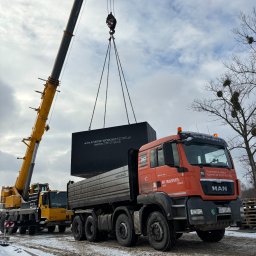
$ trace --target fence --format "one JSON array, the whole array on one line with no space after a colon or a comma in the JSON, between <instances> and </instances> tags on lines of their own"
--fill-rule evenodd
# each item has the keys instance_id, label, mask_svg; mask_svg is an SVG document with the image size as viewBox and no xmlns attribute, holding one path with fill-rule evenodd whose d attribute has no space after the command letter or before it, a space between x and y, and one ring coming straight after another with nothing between
<instances>
[{"instance_id":1,"label":"fence","mask_svg":"<svg viewBox=\"0 0 256 256\"><path fill-rule=\"evenodd\" d=\"M247 199L243 199L243 204L244 208L245 218L243 222L242 223L242 227L245 228L251 228L256 229L256 198L245 198Z\"/></svg>"}]
</instances>

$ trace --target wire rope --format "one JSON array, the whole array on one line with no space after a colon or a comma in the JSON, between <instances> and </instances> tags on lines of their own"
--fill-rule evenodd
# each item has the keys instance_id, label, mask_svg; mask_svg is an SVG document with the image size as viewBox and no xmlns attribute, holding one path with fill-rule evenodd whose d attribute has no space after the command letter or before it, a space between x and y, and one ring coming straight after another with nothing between
<instances>
[{"instance_id":1,"label":"wire rope","mask_svg":"<svg viewBox=\"0 0 256 256\"><path fill-rule=\"evenodd\" d=\"M91 127L95 112L97 102L98 98L101 85L104 72L107 58L109 52L110 46L110 42L109 42L107 50L104 61L103 68L101 74L100 80L97 92L96 99L94 104L93 111L90 122L89 129L87 130L91 130Z\"/></svg>"},{"instance_id":2,"label":"wire rope","mask_svg":"<svg viewBox=\"0 0 256 256\"><path fill-rule=\"evenodd\" d=\"M110 48L109 46L108 62L107 78L107 83L105 97L105 103L104 118L103 128L105 128L106 120L107 103L108 97L109 80L109 71L110 67L111 51L111 37L109 40L109 44Z\"/></svg>"},{"instance_id":3,"label":"wire rope","mask_svg":"<svg viewBox=\"0 0 256 256\"><path fill-rule=\"evenodd\" d=\"M115 41L113 41L114 46L117 58L119 62L120 67L123 78L127 93L128 97L131 107L133 114L134 119L137 124L137 121L134 109L130 95L127 84L124 73L120 59L119 55Z\"/></svg>"},{"instance_id":4,"label":"wire rope","mask_svg":"<svg viewBox=\"0 0 256 256\"><path fill-rule=\"evenodd\" d=\"M129 116L128 107L130 105L135 122L137 123L137 121L135 113L130 94L128 88L120 58L115 41L115 39L113 35L115 32L115 28L116 20L112 13L116 14L115 13L115 9L114 11L115 5L114 0L107 0L107 12L108 10L107 24L110 29L109 34L110 34L108 47L106 53L103 67L99 84L96 97L90 122L89 129L90 130L91 130L92 124L99 95L103 77L104 71L106 66L106 62L108 61L107 66L107 77L105 94L104 113L103 128L107 127L106 126L107 107L108 103L109 93L109 87L110 69L111 55L111 51L112 47L111 40L113 40L114 53L115 55L116 62L122 93L123 100L127 119L128 124L130 124L130 120ZM128 103L127 100L127 96L128 98Z\"/></svg>"},{"instance_id":5,"label":"wire rope","mask_svg":"<svg viewBox=\"0 0 256 256\"><path fill-rule=\"evenodd\" d=\"M115 51L116 61L117 64L119 77L122 90L122 92L125 108L127 118L128 124L130 124L128 112L126 101L125 96L123 85L121 74L120 67L118 61L116 49L116 47L114 47ZM115 46L114 40L115 40L113 36L112 35L113 43Z\"/></svg>"}]
</instances>

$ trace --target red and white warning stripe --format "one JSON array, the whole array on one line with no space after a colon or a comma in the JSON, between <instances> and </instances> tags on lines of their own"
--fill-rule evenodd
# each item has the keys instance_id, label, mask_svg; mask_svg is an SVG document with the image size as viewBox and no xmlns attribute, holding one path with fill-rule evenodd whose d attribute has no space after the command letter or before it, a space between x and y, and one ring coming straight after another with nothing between
<instances>
[{"instance_id":1,"label":"red and white warning stripe","mask_svg":"<svg viewBox=\"0 0 256 256\"><path fill-rule=\"evenodd\" d=\"M4 223L4 227L6 228L10 228L14 227L14 223L15 222L11 221L6 220Z\"/></svg>"}]
</instances>

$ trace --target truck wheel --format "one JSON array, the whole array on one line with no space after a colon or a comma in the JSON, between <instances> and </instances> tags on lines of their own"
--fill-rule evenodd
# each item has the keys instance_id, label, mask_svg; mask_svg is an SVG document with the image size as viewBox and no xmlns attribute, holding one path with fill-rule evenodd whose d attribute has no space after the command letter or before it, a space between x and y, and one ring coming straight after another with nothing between
<instances>
[{"instance_id":1,"label":"truck wheel","mask_svg":"<svg viewBox=\"0 0 256 256\"><path fill-rule=\"evenodd\" d=\"M31 235L35 235L36 231L36 226L29 226L28 229L28 234Z\"/></svg>"},{"instance_id":2,"label":"truck wheel","mask_svg":"<svg viewBox=\"0 0 256 256\"><path fill-rule=\"evenodd\" d=\"M136 241L136 237L137 238L134 231L133 224L129 218L126 214L120 214L117 219L116 221L115 228L116 238L119 244L120 244L123 246L129 247L135 245Z\"/></svg>"},{"instance_id":3,"label":"truck wheel","mask_svg":"<svg viewBox=\"0 0 256 256\"><path fill-rule=\"evenodd\" d=\"M84 240L86 239L85 235L84 224L80 217L80 215L79 217L78 215L74 217L72 224L72 232L75 240L79 241Z\"/></svg>"},{"instance_id":4,"label":"truck wheel","mask_svg":"<svg viewBox=\"0 0 256 256\"><path fill-rule=\"evenodd\" d=\"M58 227L59 233L64 233L66 229L66 226L64 225L59 225Z\"/></svg>"},{"instance_id":5,"label":"truck wheel","mask_svg":"<svg viewBox=\"0 0 256 256\"><path fill-rule=\"evenodd\" d=\"M171 223L168 223L168 222L162 213L161 213L157 211L151 213L147 221L147 233L149 242L152 247L157 250L162 251L167 251L169 250L175 246L176 236L174 229Z\"/></svg>"},{"instance_id":6,"label":"truck wheel","mask_svg":"<svg viewBox=\"0 0 256 256\"><path fill-rule=\"evenodd\" d=\"M218 242L224 237L225 233L225 229L221 229L219 230L203 231L200 230L196 231L198 236L199 236L202 241L207 242Z\"/></svg>"},{"instance_id":7,"label":"truck wheel","mask_svg":"<svg viewBox=\"0 0 256 256\"><path fill-rule=\"evenodd\" d=\"M53 226L49 226L48 229L48 233L54 233L55 229L55 225Z\"/></svg>"},{"instance_id":8,"label":"truck wheel","mask_svg":"<svg viewBox=\"0 0 256 256\"><path fill-rule=\"evenodd\" d=\"M178 239L182 237L183 233L176 233L176 239Z\"/></svg>"},{"instance_id":9,"label":"truck wheel","mask_svg":"<svg viewBox=\"0 0 256 256\"><path fill-rule=\"evenodd\" d=\"M97 221L97 220L91 215L87 217L85 224L85 235L88 241L93 242L97 241L98 239Z\"/></svg>"},{"instance_id":10,"label":"truck wheel","mask_svg":"<svg viewBox=\"0 0 256 256\"><path fill-rule=\"evenodd\" d=\"M19 229L19 232L21 235L26 234L26 230L27 228L23 226L22 225Z\"/></svg>"}]
</instances>

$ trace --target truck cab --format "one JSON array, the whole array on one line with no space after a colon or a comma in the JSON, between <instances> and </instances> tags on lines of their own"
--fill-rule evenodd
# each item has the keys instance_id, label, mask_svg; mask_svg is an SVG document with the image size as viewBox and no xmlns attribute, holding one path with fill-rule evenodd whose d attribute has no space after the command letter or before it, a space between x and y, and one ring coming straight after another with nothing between
<instances>
[{"instance_id":1,"label":"truck cab","mask_svg":"<svg viewBox=\"0 0 256 256\"><path fill-rule=\"evenodd\" d=\"M29 202L31 209L32 207L40 209L38 219L40 219L40 224L39 222L41 228L46 227L50 233L54 232L56 226L58 225L60 233L64 232L67 226L70 226L72 214L72 211L67 210L67 191L53 191L49 189L49 183L35 183L30 186L29 195Z\"/></svg>"},{"instance_id":2,"label":"truck cab","mask_svg":"<svg viewBox=\"0 0 256 256\"><path fill-rule=\"evenodd\" d=\"M187 232L196 231L201 240L208 242L219 242L224 236L226 227L234 223L241 223L243 215L243 208L239 196L240 190L232 159L225 141L219 137L190 132L183 132L179 130L178 134L153 141L142 146L139 150L131 149L128 153L128 165L115 169L75 183L69 181L68 188L68 205L74 212L72 227L72 232L76 240L86 240L93 242L108 233L115 234L118 243L124 246L130 246L135 245L139 234L147 237L151 246L156 250L165 251L172 249L175 245L177 239Z\"/></svg>"},{"instance_id":3,"label":"truck cab","mask_svg":"<svg viewBox=\"0 0 256 256\"><path fill-rule=\"evenodd\" d=\"M172 206L169 214L175 220L179 220L176 229L189 229L201 231L204 230L223 230L232 223L240 223L243 212L242 204L239 198L240 190L232 159L225 141L217 136L213 136L191 132L183 132L180 130L177 135L171 136L152 142L141 147L139 154L138 166L139 192L138 200L144 202L152 196L161 198L162 201L169 200Z\"/></svg>"},{"instance_id":4,"label":"truck cab","mask_svg":"<svg viewBox=\"0 0 256 256\"><path fill-rule=\"evenodd\" d=\"M45 191L40 193L39 199L40 215L40 222L41 226L45 226L48 228L48 232L52 233L53 232L54 232L56 226L58 225L59 232L61 233L65 231L66 227L70 226L71 222L71 218L73 214L72 211L67 210L67 192L65 191Z\"/></svg>"}]
</instances>

